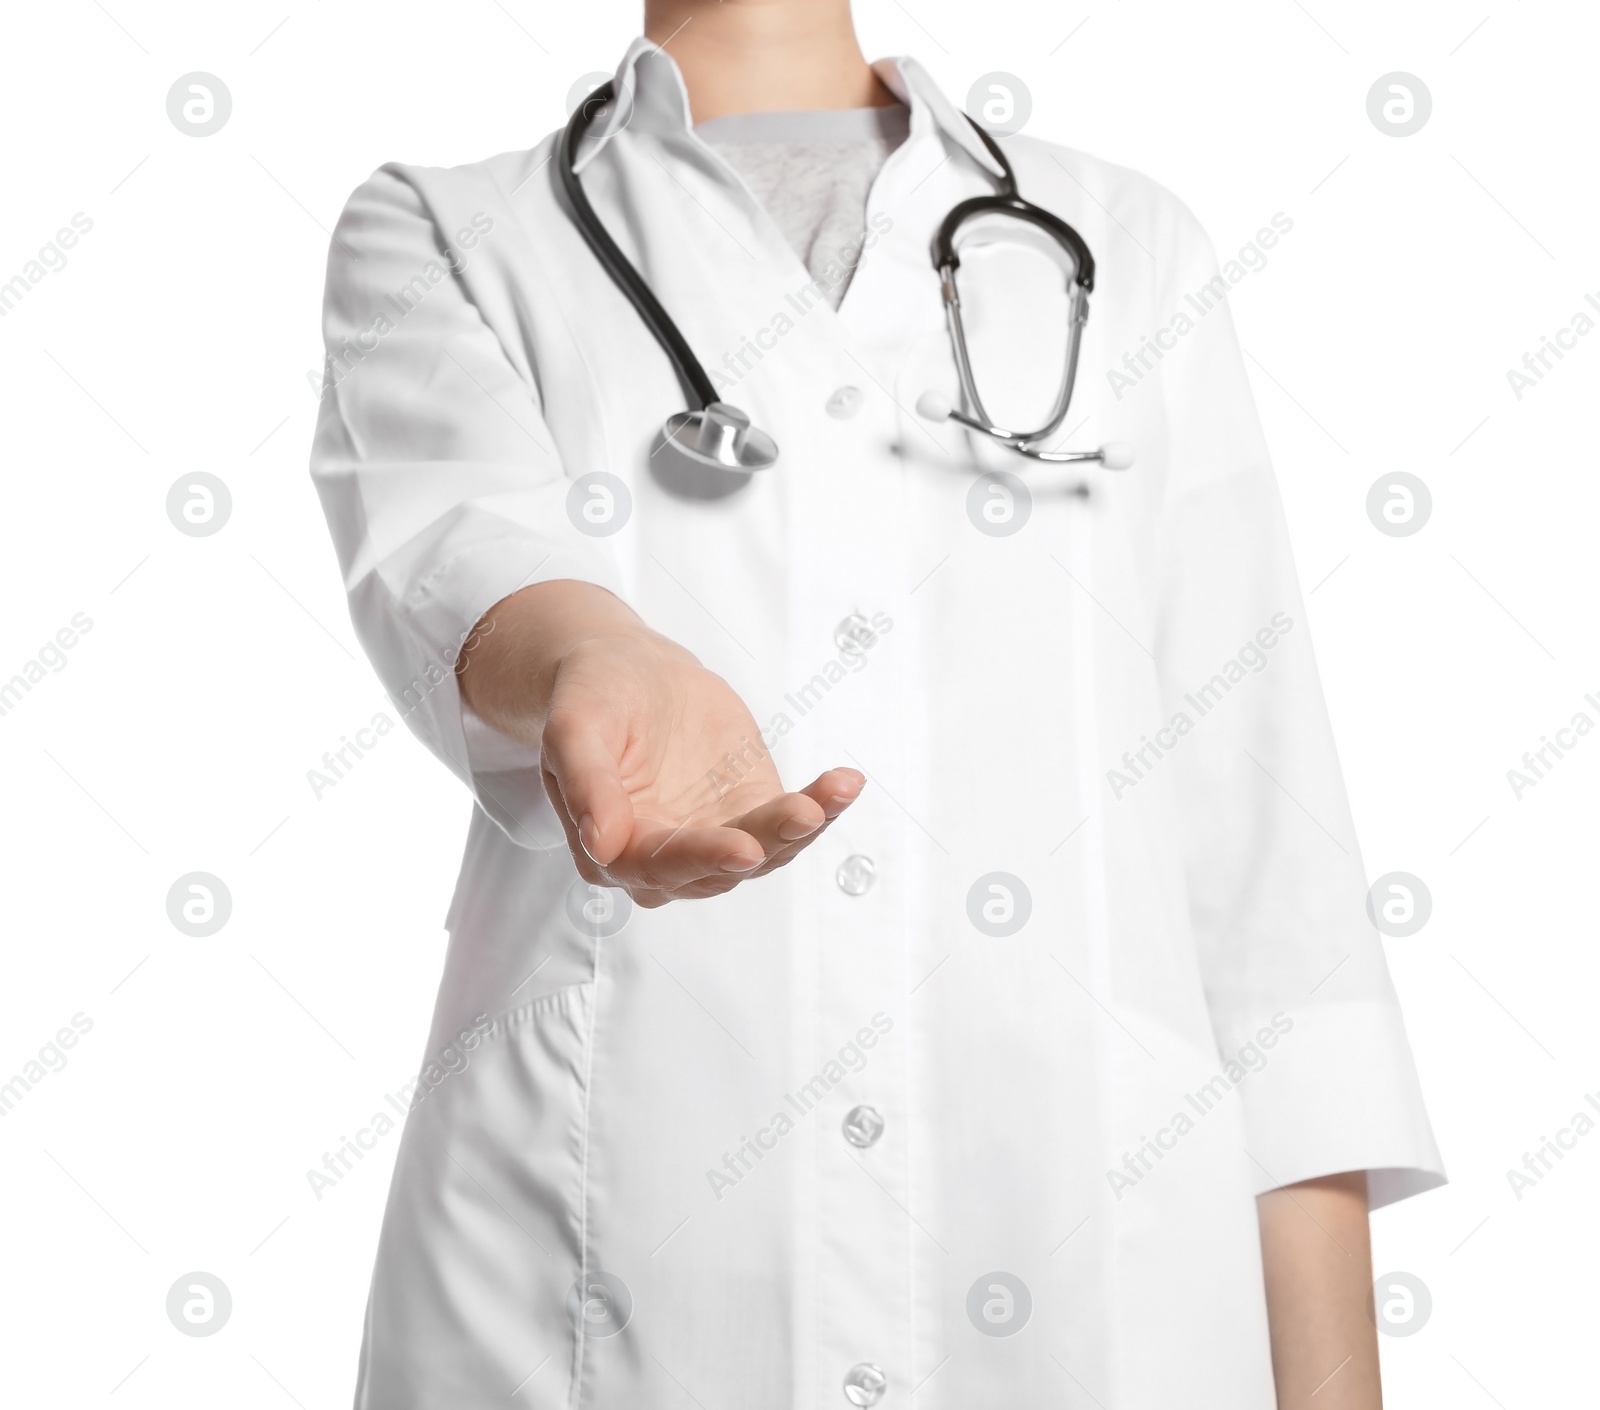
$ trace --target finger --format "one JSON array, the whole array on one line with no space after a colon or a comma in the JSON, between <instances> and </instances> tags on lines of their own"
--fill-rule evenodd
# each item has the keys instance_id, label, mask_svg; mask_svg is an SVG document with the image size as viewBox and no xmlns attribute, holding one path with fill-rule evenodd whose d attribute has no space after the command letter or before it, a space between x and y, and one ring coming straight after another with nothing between
<instances>
[{"instance_id":1,"label":"finger","mask_svg":"<svg viewBox=\"0 0 1600 1410\"><path fill-rule=\"evenodd\" d=\"M540 775L553 810L563 830L570 855L581 878L588 883L608 886L613 884L605 872L588 854L579 838L576 825L568 813L557 782L553 774L547 769L542 769Z\"/></svg>"},{"instance_id":2,"label":"finger","mask_svg":"<svg viewBox=\"0 0 1600 1410\"><path fill-rule=\"evenodd\" d=\"M802 793L789 793L773 798L728 822L728 826L738 828L756 839L763 849L764 856L769 857L785 850L792 844L814 834L827 820L823 806L816 800Z\"/></svg>"},{"instance_id":3,"label":"finger","mask_svg":"<svg viewBox=\"0 0 1600 1410\"><path fill-rule=\"evenodd\" d=\"M769 852L763 865L751 874L749 879L764 875L784 865L821 838L832 824L859 795L866 782L864 775L854 769L837 769L826 772L799 794L787 796L808 798L822 810L823 820L820 825L792 840L787 840L780 849Z\"/></svg>"},{"instance_id":4,"label":"finger","mask_svg":"<svg viewBox=\"0 0 1600 1410\"><path fill-rule=\"evenodd\" d=\"M654 909L662 907L679 898L681 893L661 891L649 888L641 888L637 890L629 889L627 893L635 904L643 909Z\"/></svg>"},{"instance_id":5,"label":"finger","mask_svg":"<svg viewBox=\"0 0 1600 1410\"><path fill-rule=\"evenodd\" d=\"M722 829L698 829L703 833L740 831L761 844L764 855L750 870L735 870L730 879L724 868L721 874L707 874L695 880L668 882L673 898L696 899L722 894L742 881L765 875L786 864L825 833L831 823L861 794L867 780L857 769L841 768L825 772L800 793L782 795L732 820ZM688 845L681 839L695 829L686 829L671 841L674 852ZM665 883L666 873L657 867L651 869L651 880ZM699 846L705 839L692 839L692 845Z\"/></svg>"},{"instance_id":6,"label":"finger","mask_svg":"<svg viewBox=\"0 0 1600 1410\"><path fill-rule=\"evenodd\" d=\"M709 878L678 889L668 899L705 899L721 895L732 889L757 872L739 876L729 876L717 879Z\"/></svg>"},{"instance_id":7,"label":"finger","mask_svg":"<svg viewBox=\"0 0 1600 1410\"><path fill-rule=\"evenodd\" d=\"M698 881L747 874L761 865L765 855L757 839L734 827L690 823L673 828L658 824L640 823L622 852L604 868L615 884L648 890L673 891Z\"/></svg>"},{"instance_id":8,"label":"finger","mask_svg":"<svg viewBox=\"0 0 1600 1410\"><path fill-rule=\"evenodd\" d=\"M657 909L677 899L696 899L721 894L731 889L752 872L736 873L719 872L671 890L662 889L654 883L660 878L645 874L626 856L616 860L611 867L602 868L586 853L578 839L575 825L567 815L559 797L555 780L546 772L545 783L564 830L570 853L582 880L595 885L623 889L634 904L644 909Z\"/></svg>"},{"instance_id":9,"label":"finger","mask_svg":"<svg viewBox=\"0 0 1600 1410\"><path fill-rule=\"evenodd\" d=\"M574 833L568 837L601 866L605 866L623 851L634 830L633 806L621 778L615 750L598 729L571 712L552 712L542 736L543 767L553 776L560 793L560 808L573 823Z\"/></svg>"},{"instance_id":10,"label":"finger","mask_svg":"<svg viewBox=\"0 0 1600 1410\"><path fill-rule=\"evenodd\" d=\"M838 816L859 797L866 785L866 776L854 768L838 767L825 772L800 792L820 804L830 821Z\"/></svg>"},{"instance_id":11,"label":"finger","mask_svg":"<svg viewBox=\"0 0 1600 1410\"><path fill-rule=\"evenodd\" d=\"M810 837L826 822L838 816L860 793L865 785L865 777L857 769L837 768L824 773L805 789L770 800L740 816L729 820L729 825L741 828L761 840L769 856L789 845Z\"/></svg>"}]
</instances>

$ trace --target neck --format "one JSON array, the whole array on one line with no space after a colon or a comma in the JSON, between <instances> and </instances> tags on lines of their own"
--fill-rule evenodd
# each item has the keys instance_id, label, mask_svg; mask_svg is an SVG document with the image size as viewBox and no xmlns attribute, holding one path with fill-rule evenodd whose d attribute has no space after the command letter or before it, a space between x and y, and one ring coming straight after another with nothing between
<instances>
[{"instance_id":1,"label":"neck","mask_svg":"<svg viewBox=\"0 0 1600 1410\"><path fill-rule=\"evenodd\" d=\"M896 102L864 59L851 22L848 0L645 0L645 35L673 57L684 79L695 124L733 113L886 106Z\"/></svg>"}]
</instances>

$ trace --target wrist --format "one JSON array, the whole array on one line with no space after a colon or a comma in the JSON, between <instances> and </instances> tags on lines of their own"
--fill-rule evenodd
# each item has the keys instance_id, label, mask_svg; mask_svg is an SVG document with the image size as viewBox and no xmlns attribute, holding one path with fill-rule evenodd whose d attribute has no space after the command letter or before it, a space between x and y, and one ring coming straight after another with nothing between
<instances>
[{"instance_id":1,"label":"wrist","mask_svg":"<svg viewBox=\"0 0 1600 1410\"><path fill-rule=\"evenodd\" d=\"M662 640L625 603L605 589L586 582L562 579L531 585L498 602L480 619L455 667L463 697L476 713L499 729L525 738L538 733L560 672L575 655L583 656L593 644Z\"/></svg>"}]
</instances>

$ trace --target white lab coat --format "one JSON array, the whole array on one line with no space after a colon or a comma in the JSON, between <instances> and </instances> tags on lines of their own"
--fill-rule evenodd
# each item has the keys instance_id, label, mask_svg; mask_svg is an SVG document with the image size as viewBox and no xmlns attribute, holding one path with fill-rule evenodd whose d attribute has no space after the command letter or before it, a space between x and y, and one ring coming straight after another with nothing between
<instances>
[{"instance_id":1,"label":"white lab coat","mask_svg":"<svg viewBox=\"0 0 1600 1410\"><path fill-rule=\"evenodd\" d=\"M362 642L408 723L476 798L426 1065L398 1158L367 1312L359 1407L837 1407L853 1366L881 1367L887 1406L1099 1405L1111 1410L1266 1410L1273 1402L1254 1196L1277 1185L1364 1167L1376 1206L1444 1180L1376 933L1272 473L1224 298L1171 333L1218 265L1187 208L1140 175L1022 135L1003 140L1024 195L1071 221L1099 260L1069 443L1132 442L1139 459L1124 475L1036 467L911 410L924 389L956 390L928 242L952 204L993 189L987 157L959 113L910 59L877 67L913 118L869 196L874 236L839 311L802 295L809 276L733 171L693 134L676 65L638 40L618 72L631 94L588 146L582 175L592 203L724 388L782 447L778 467L720 501L675 497L648 469L657 428L685 399L666 358L581 239L559 198L555 135L527 150L452 169L386 165L352 195L331 247L324 328L331 359L312 461ZM868 775L864 797L796 863L725 895L644 912L578 883L529 750L493 732L463 707L450 666L481 613L522 586L559 577L602 583L732 683L763 728L791 787L841 763ZM1057 366L1062 329L1020 280L967 303L1001 392ZM870 1146L846 1138L845 1116L865 1106L882 1121ZM1030 485L1025 504L977 479L998 467ZM597 471L627 486L623 500L577 478Z\"/></svg>"}]
</instances>

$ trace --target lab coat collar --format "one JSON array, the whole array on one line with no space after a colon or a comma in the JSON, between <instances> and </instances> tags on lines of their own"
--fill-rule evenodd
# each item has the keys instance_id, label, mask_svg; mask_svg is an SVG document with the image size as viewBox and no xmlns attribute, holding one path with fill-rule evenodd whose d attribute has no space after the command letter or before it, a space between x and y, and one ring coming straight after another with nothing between
<instances>
[{"instance_id":1,"label":"lab coat collar","mask_svg":"<svg viewBox=\"0 0 1600 1410\"><path fill-rule=\"evenodd\" d=\"M916 135L929 126L952 141L991 176L1002 177L1003 170L990 153L966 116L948 99L931 76L918 61L909 56L876 60L872 66L878 77L896 98L911 110L912 135Z\"/></svg>"},{"instance_id":2,"label":"lab coat collar","mask_svg":"<svg viewBox=\"0 0 1600 1410\"><path fill-rule=\"evenodd\" d=\"M613 90L623 98L612 102L591 128L591 139L585 142L574 164L580 173L616 133L628 127L665 134L689 132L693 124L687 91L677 65L665 51L642 35L632 42L616 72ZM949 139L991 175L1001 176L1001 170L965 117L915 59L904 57L877 60L872 66L879 79L911 112L911 136L933 131Z\"/></svg>"}]
</instances>

